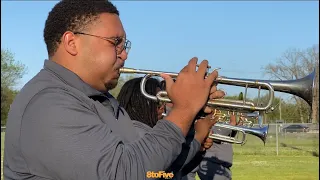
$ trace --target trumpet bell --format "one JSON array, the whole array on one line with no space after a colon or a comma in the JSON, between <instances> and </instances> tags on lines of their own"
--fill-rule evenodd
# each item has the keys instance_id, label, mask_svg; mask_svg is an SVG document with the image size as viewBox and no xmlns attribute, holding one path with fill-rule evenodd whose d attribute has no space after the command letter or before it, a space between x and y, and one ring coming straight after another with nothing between
<instances>
[{"instance_id":1,"label":"trumpet bell","mask_svg":"<svg viewBox=\"0 0 320 180\"><path fill-rule=\"evenodd\" d=\"M303 99L304 101L308 103L308 104L312 109L313 93L315 86L315 68L310 74L302 78L294 80L279 81L263 80L259 80L262 82L267 82L271 84L274 88L275 91L287 93L297 96Z\"/></svg>"}]
</instances>

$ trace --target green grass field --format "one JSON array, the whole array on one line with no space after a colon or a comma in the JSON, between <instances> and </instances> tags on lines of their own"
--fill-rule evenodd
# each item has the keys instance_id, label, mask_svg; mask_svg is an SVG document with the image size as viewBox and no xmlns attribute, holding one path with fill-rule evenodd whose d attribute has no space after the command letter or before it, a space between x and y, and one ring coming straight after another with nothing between
<instances>
[{"instance_id":1,"label":"green grass field","mask_svg":"<svg viewBox=\"0 0 320 180\"><path fill-rule=\"evenodd\" d=\"M238 145L234 145L234 161L232 169L233 177L234 180L304 180L319 180L319 134L289 134L285 136L279 136L279 156L276 155L276 143L274 135L270 135L265 146L263 144L258 138L250 135L247 136L248 139L246 144L242 146ZM1 133L1 168L3 167L4 133ZM3 179L3 171L1 170L1 180Z\"/></svg>"},{"instance_id":2,"label":"green grass field","mask_svg":"<svg viewBox=\"0 0 320 180\"><path fill-rule=\"evenodd\" d=\"M285 136L279 136L279 152L277 157L276 150L276 145L275 136L269 135L274 138L268 138L268 140L265 147L260 140L253 136L248 136L248 141L244 146L234 145L234 163L232 169L233 175L233 179L238 180L247 180L251 179L262 180L315 180L319 179L319 134L289 134Z\"/></svg>"}]
</instances>

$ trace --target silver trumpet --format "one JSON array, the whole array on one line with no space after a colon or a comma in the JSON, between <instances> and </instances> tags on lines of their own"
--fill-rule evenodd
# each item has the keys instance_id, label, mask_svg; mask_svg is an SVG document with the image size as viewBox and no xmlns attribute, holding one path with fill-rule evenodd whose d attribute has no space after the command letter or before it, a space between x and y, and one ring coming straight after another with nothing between
<instances>
[{"instance_id":1,"label":"silver trumpet","mask_svg":"<svg viewBox=\"0 0 320 180\"><path fill-rule=\"evenodd\" d=\"M209 100L206 105L214 107L221 109L229 110L248 111L248 112L261 111L267 112L273 109L272 105L274 98L274 91L282 92L287 93L298 96L303 99L312 107L313 91L315 83L315 70L312 73L305 77L300 79L294 80L278 81L266 80L246 79L232 78L220 76L215 80L219 84L232 85L234 86L245 87L244 100L237 100L221 99ZM148 94L145 90L145 86L146 82L150 77L154 76L158 76L161 74L167 74L174 78L178 77L178 73L157 71L138 69L124 67L120 69L120 73L146 74L145 75L141 82L140 87L142 94L146 97L152 100L166 102L170 103L171 101L167 96L167 91L159 91L156 96ZM258 89L258 102L255 104L246 100L247 92L247 88L254 88ZM269 90L269 98L267 102L263 105L265 103L260 103L260 90L262 89Z\"/></svg>"},{"instance_id":2,"label":"silver trumpet","mask_svg":"<svg viewBox=\"0 0 320 180\"><path fill-rule=\"evenodd\" d=\"M235 131L237 131L237 133L241 133L243 134L242 139L238 140L237 141L236 137L227 136L213 133L209 135L209 138L216 140L233 144L239 144L244 145L246 141L246 134L250 134L255 136L261 139L265 145L268 132L269 125L259 128L249 128L241 126L234 126L222 123L217 123L213 126L223 128Z\"/></svg>"},{"instance_id":3,"label":"silver trumpet","mask_svg":"<svg viewBox=\"0 0 320 180\"><path fill-rule=\"evenodd\" d=\"M233 144L237 144L244 145L246 141L246 134L250 134L255 136L262 140L264 144L265 145L267 138L268 131L269 127L269 125L268 125L264 127L256 128L252 128L253 123L250 121L247 122L251 125L237 126L235 126L227 124L229 122L227 121L222 121L225 120L229 116L224 116L225 114L222 114L224 117L219 117L219 118L218 122L214 125L216 127L225 128L230 130L237 131L237 133L242 133L242 139L237 140L237 138L235 137L227 136L214 133L210 134L209 135L208 137L214 140L225 142ZM168 115L166 113L162 113L163 117L164 116ZM220 116L220 114L216 114L213 116Z\"/></svg>"},{"instance_id":4,"label":"silver trumpet","mask_svg":"<svg viewBox=\"0 0 320 180\"><path fill-rule=\"evenodd\" d=\"M221 76L217 77L216 82L219 84L231 85L236 86L245 87L245 92L243 98L244 100L217 99L208 101L207 106L217 109L222 110L227 110L239 112L262 112L266 113L273 110L272 104L274 100L274 91L282 92L287 93L298 96L306 101L312 109L313 91L315 83L315 70L307 76L303 78L295 80L277 81L264 80L248 79L230 78ZM258 137L265 143L268 131L269 126L257 128L251 128L234 126L219 122L213 126L218 127L225 128L243 133L243 140L238 140L232 137L216 134L210 134L210 138L218 140L225 142L236 144L245 144L246 134L254 135ZM156 101L160 101L170 103L171 101L168 97L166 91L160 91L154 96L147 93L145 89L145 86L148 79L153 76L158 76L161 74L167 74L174 78L178 77L178 73L167 72L137 69L124 67L120 69L120 73L146 74L145 75L140 84L140 89L143 95L147 98ZM247 90L249 88L254 88L258 89L258 99L257 103L252 102L246 100ZM265 103L260 102L260 89L265 89L269 91L268 101Z\"/></svg>"}]
</instances>

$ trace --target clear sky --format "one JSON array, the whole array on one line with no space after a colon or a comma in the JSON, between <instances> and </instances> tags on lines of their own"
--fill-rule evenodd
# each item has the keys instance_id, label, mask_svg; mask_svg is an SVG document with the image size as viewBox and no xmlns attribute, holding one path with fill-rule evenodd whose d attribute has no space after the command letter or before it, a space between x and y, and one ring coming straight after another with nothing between
<instances>
[{"instance_id":1,"label":"clear sky","mask_svg":"<svg viewBox=\"0 0 320 180\"><path fill-rule=\"evenodd\" d=\"M198 2L194 1L177 1L173 2L165 1L152 2L142 1L113 1L120 13L128 38L133 43L126 66L136 68L156 70L178 72L192 57L197 56L200 60L207 59L212 67L221 67L220 75L231 77L263 79L270 79L261 72L261 68L269 63L273 63L285 51L289 48L307 48L319 43L319 1L313 1L267 1L263 2L255 1L228 1L224 2L212 1ZM1 1L1 48L8 49L14 53L16 59L25 64L29 72L24 76L19 85L20 88L37 73L43 66L43 61L48 57L43 38L44 23L49 12L57 1L29 1L25 2L19 1ZM228 94L238 94L240 89L225 87Z\"/></svg>"}]
</instances>

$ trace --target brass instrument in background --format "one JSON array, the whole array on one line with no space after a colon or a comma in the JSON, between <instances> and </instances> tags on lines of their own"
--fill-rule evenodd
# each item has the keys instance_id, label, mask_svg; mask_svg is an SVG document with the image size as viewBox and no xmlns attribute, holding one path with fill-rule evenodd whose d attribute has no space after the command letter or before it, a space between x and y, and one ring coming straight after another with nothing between
<instances>
[{"instance_id":1,"label":"brass instrument in background","mask_svg":"<svg viewBox=\"0 0 320 180\"><path fill-rule=\"evenodd\" d=\"M207 102L207 106L220 110L232 111L244 113L257 112L267 113L268 111L273 110L272 104L274 99L274 91L282 92L287 93L298 96L305 100L311 107L312 104L315 74L315 70L312 73L305 77L300 79L295 80L277 81L265 80L247 79L231 78L220 76L215 80L219 84L231 85L236 86L245 87L245 91L244 95L243 100L217 99L213 100ZM236 131L243 133L243 140L237 140L234 138L222 135L216 134L211 134L210 138L230 143L237 144L244 144L246 136L246 134L250 134L254 135L258 137L265 143L268 131L268 126L264 127L257 128L243 127L234 126L219 122L214 125L216 128L216 126ZM120 69L120 73L145 74L140 84L140 89L143 95L147 98L156 101L160 101L170 103L171 101L167 96L167 91L160 91L154 96L147 93L145 89L146 82L150 77L154 76L158 76L161 74L167 74L174 78L178 77L178 73L167 72L137 69L124 67ZM257 103L252 102L246 100L247 92L247 88L254 88L258 89L258 98ZM269 91L269 97L267 103L260 103L260 90L264 89Z\"/></svg>"},{"instance_id":2,"label":"brass instrument in background","mask_svg":"<svg viewBox=\"0 0 320 180\"><path fill-rule=\"evenodd\" d=\"M267 126L259 128L249 128L241 126L235 126L223 123L217 123L213 126L223 128L235 131L242 134L242 139L238 141L236 137L234 137L213 133L209 135L209 138L216 140L222 141L223 142L227 142L233 144L239 144L243 145L246 141L246 135L249 134L253 135L257 137L263 141L263 142L265 146L268 130L269 126Z\"/></svg>"},{"instance_id":3,"label":"brass instrument in background","mask_svg":"<svg viewBox=\"0 0 320 180\"><path fill-rule=\"evenodd\" d=\"M242 139L238 140L234 137L229 136L221 135L214 133L209 135L210 138L217 140L234 144L239 144L243 145L245 142L246 138L246 134L250 134L255 136L262 140L265 145L269 126L262 127L262 115L258 112L250 113L246 113L232 112L228 111L225 113L219 110L215 110L214 117L218 117L217 120L217 124L215 124L215 126L232 130L237 131L238 131L238 136L240 132L242 135ZM230 121L231 115L235 115L236 117L236 126L230 125ZM258 120L257 121L258 126L259 124L259 128L253 128L253 122L248 119Z\"/></svg>"},{"instance_id":4,"label":"brass instrument in background","mask_svg":"<svg viewBox=\"0 0 320 180\"><path fill-rule=\"evenodd\" d=\"M223 112L220 110L215 110L214 116L217 116L218 118L218 122L229 124L230 122L230 118L231 114L236 116L236 123L239 124L244 127L249 127L249 128L253 127L254 122L251 122L257 120L257 124L258 124L260 128L262 125L262 117L261 113L257 112L250 113L234 112L226 111L228 112Z\"/></svg>"}]
</instances>

